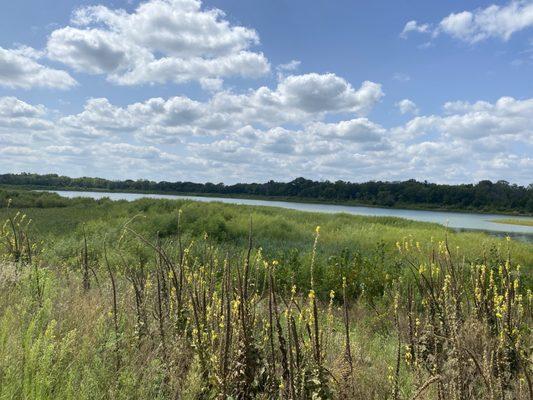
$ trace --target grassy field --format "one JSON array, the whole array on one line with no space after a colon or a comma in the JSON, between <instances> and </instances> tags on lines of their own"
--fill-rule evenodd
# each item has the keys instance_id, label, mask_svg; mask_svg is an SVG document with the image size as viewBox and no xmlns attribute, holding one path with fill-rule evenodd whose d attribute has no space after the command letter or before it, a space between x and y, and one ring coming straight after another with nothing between
<instances>
[{"instance_id":1,"label":"grassy field","mask_svg":"<svg viewBox=\"0 0 533 400\"><path fill-rule=\"evenodd\" d=\"M527 226L533 226L533 221L524 220L512 219L498 219L496 220L492 220L492 222L494 222L504 224L518 225Z\"/></svg>"},{"instance_id":2,"label":"grassy field","mask_svg":"<svg viewBox=\"0 0 533 400\"><path fill-rule=\"evenodd\" d=\"M531 338L533 245L476 233L453 233L438 225L399 219L306 213L277 208L145 199L129 203L82 199L68 200L47 194L0 191L0 200L11 206L0 208L0 220L4 221L0 241L0 399L308 399L348 398L353 399L528 399L531 395Z\"/></svg>"}]
</instances>

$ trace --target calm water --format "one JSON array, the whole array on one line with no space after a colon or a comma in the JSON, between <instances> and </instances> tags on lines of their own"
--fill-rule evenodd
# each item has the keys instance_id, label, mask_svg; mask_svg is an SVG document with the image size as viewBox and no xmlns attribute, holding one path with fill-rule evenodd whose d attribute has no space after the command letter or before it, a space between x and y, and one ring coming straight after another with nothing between
<instances>
[{"instance_id":1,"label":"calm water","mask_svg":"<svg viewBox=\"0 0 533 400\"><path fill-rule=\"evenodd\" d=\"M511 225L492 222L491 220L495 220L508 218L533 221L533 217L514 217L490 214L464 213L380 208L357 206L350 206L276 201L228 198L150 194L102 192L53 191L64 197L88 197L96 199L107 197L113 200L125 200L130 201L142 198L169 199L185 199L203 202L217 202L246 205L279 207L303 211L334 213L344 213L369 216L390 216L419 221L438 223L457 230L480 230L499 235L509 234L521 240L533 242L533 227L529 226Z\"/></svg>"}]
</instances>

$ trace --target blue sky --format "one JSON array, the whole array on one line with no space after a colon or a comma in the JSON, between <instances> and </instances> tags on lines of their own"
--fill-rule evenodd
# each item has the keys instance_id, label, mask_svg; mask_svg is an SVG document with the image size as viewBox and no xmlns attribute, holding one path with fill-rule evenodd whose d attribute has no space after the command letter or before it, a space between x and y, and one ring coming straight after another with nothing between
<instances>
[{"instance_id":1,"label":"blue sky","mask_svg":"<svg viewBox=\"0 0 533 400\"><path fill-rule=\"evenodd\" d=\"M470 2L384 1L360 2L346 1L255 1L218 0L82 1L55 0L44 7L40 1L27 0L0 5L0 171L5 172L51 172L75 176L98 176L116 179L137 178L225 182L287 180L297 177L350 181L416 179L453 183L503 179L522 184L531 184L533 173L533 1Z\"/></svg>"}]
</instances>

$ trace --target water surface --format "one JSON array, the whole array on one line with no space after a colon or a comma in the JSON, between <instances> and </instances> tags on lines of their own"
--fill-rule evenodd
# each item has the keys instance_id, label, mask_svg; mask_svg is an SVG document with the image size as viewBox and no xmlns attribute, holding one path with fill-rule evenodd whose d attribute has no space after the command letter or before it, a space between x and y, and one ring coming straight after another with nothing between
<instances>
[{"instance_id":1,"label":"water surface","mask_svg":"<svg viewBox=\"0 0 533 400\"><path fill-rule=\"evenodd\" d=\"M478 213L417 210L382 208L359 206L340 205L263 200L216 197L209 197L178 195L148 194L135 193L101 192L59 191L52 191L64 197L87 197L97 199L107 197L113 200L124 200L131 201L142 198L191 200L203 202L219 202L233 204L239 204L255 206L271 206L303 211L330 213L344 213L368 216L385 216L396 217L419 221L437 223L448 226L456 230L480 230L501 236L508 234L529 242L533 242L533 227L492 222L494 220L509 219L533 221L533 217L519 217L495 214L482 214Z\"/></svg>"}]
</instances>

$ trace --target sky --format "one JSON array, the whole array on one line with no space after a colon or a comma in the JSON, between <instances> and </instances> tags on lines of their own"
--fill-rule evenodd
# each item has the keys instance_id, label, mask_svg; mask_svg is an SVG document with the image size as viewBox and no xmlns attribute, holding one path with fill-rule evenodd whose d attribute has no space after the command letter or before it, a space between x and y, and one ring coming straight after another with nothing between
<instances>
[{"instance_id":1,"label":"sky","mask_svg":"<svg viewBox=\"0 0 533 400\"><path fill-rule=\"evenodd\" d=\"M55 173L73 177L94 176L112 179L140 179L226 183L288 181L300 176L314 180L353 181L417 179L440 183L468 183L488 179L528 185L533 182L533 1L454 1L400 0L394 1L304 0L143 0L53 0L22 0L0 4L0 173L17 172Z\"/></svg>"}]
</instances>

